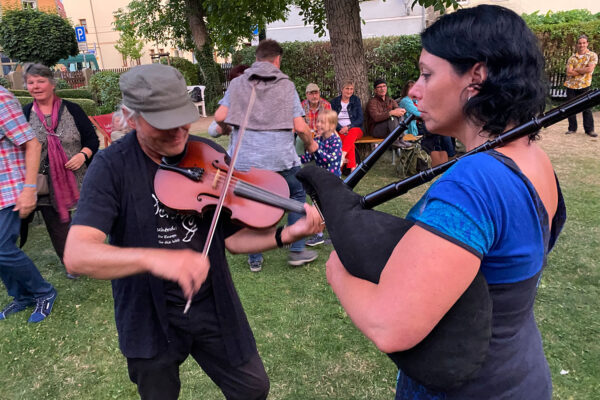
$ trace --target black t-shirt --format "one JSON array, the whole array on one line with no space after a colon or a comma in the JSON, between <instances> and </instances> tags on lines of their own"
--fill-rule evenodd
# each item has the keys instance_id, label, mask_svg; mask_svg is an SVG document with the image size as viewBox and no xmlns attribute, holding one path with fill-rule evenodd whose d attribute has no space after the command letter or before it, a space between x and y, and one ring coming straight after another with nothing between
<instances>
[{"instance_id":1,"label":"black t-shirt","mask_svg":"<svg viewBox=\"0 0 600 400\"><path fill-rule=\"evenodd\" d=\"M180 212L169 208L161 203L154 192L153 184L152 197L154 205L154 215L156 222L158 243L161 248L172 249L191 249L201 253L203 250L213 214L209 212L207 216ZM184 296L180 286L177 282L165 280L164 284L167 303L185 304L187 300ZM210 294L212 290L210 269L206 280L198 292L194 295L193 302L198 302ZM147 157L146 164L149 176L154 176L159 166ZM216 246L224 240L222 231L217 229L211 246ZM232 229L231 224L225 224L229 226L227 237L238 229Z\"/></svg>"},{"instance_id":2,"label":"black t-shirt","mask_svg":"<svg viewBox=\"0 0 600 400\"><path fill-rule=\"evenodd\" d=\"M111 245L122 247L143 248L160 248L152 195L154 176L158 167L142 152L135 132L131 132L119 141L97 154L86 173L77 210L73 218L73 225L89 226L106 234ZM144 273L112 280L116 324L121 351L127 358L151 358L168 347L168 319L165 284L163 279ZM226 260L224 239L239 230L240 226L234 225L226 214L221 216L209 254L210 262L210 281L214 306L223 338L228 359L236 366L248 361L256 351L254 339L233 284ZM212 219L212 212L196 219L198 227L196 234L202 243ZM203 138L192 137L188 140L202 142L224 153L221 147Z\"/></svg>"}]
</instances>

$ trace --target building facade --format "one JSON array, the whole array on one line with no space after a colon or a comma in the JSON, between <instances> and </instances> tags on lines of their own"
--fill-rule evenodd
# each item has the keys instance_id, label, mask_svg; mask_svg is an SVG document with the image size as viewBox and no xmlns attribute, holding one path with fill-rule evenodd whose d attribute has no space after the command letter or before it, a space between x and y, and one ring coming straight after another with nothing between
<instances>
[{"instance_id":1,"label":"building facade","mask_svg":"<svg viewBox=\"0 0 600 400\"><path fill-rule=\"evenodd\" d=\"M426 25L426 14L422 6L416 5L412 10L411 5L413 0L371 0L360 2L361 16L364 22L362 26L362 38L415 34L420 32ZM286 21L277 21L266 26L266 37L282 42L293 41L329 41L329 36L327 32L322 38L314 34L313 25L304 25L299 7L292 6Z\"/></svg>"},{"instance_id":2,"label":"building facade","mask_svg":"<svg viewBox=\"0 0 600 400\"><path fill-rule=\"evenodd\" d=\"M85 26L88 52L96 56L100 69L111 69L127 67L134 65L151 63L154 55L169 53L170 56L184 57L191 60L193 56L188 52L183 52L171 46L159 43L146 43L143 50L143 56L138 60L127 60L116 50L115 45L120 37L120 33L114 29L114 13L120 8L126 8L130 0L62 0L67 16L75 26Z\"/></svg>"},{"instance_id":3,"label":"building facade","mask_svg":"<svg viewBox=\"0 0 600 400\"><path fill-rule=\"evenodd\" d=\"M417 34L437 18L437 14L433 12L431 8L425 10L420 5L410 8L414 0L367 0L360 2L362 25L362 34L363 38ZM594 14L600 12L600 0L539 0L463 0L458 2L463 7L472 7L481 4L493 4L503 6L512 10L519 14L538 11L541 15L551 10L555 12L576 9L587 9ZM290 41L329 41L329 35L319 37L313 33L313 25L305 25L299 13L300 9L294 5L291 9L286 21L277 21L267 25L266 30L267 37L283 42Z\"/></svg>"},{"instance_id":4,"label":"building facade","mask_svg":"<svg viewBox=\"0 0 600 400\"><path fill-rule=\"evenodd\" d=\"M38 9L41 11L54 12L66 19L66 16L62 2L62 0L0 0L0 6L2 10L11 9Z\"/></svg>"}]
</instances>

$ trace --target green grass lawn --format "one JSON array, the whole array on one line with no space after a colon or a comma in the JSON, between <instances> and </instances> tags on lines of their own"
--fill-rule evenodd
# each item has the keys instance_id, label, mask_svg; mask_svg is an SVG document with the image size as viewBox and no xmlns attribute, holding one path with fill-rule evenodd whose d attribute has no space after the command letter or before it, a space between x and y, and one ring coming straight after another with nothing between
<instances>
[{"instance_id":1,"label":"green grass lawn","mask_svg":"<svg viewBox=\"0 0 600 400\"><path fill-rule=\"evenodd\" d=\"M258 347L271 380L271 399L393 399L396 371L392 362L356 330L328 287L325 276L325 263L332 246L320 246L320 259L304 267L294 268L287 266L285 250L267 252L262 273L250 273L245 256L228 256L233 277L255 335ZM137 398L136 388L128 379L125 360L119 352L112 308L113 304L109 282L88 279L68 280L52 248L43 225L33 226L25 249L47 279L55 285L59 294L53 313L46 321L36 325L27 324L28 313L19 313L0 323L0 399L122 399ZM560 176L569 214L568 222L555 250L551 255L539 289L536 312L552 374L556 399L591 399L600 397L600 322L597 311L600 307L598 255L600 230L600 183L598 179L600 160L595 153L581 154L568 152L552 159ZM182 366L182 399L221 399L221 393L191 359ZM357 190L365 194L394 180L394 170L388 154L360 184ZM380 210L403 216L425 189L421 187L406 195L381 206ZM2 306L9 300L3 289L0 294Z\"/></svg>"}]
</instances>

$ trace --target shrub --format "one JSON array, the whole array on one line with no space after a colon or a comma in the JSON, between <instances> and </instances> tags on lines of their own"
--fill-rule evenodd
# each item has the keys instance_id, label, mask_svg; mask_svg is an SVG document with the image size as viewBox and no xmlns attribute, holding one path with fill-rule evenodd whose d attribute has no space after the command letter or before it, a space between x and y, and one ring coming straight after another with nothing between
<instances>
[{"instance_id":1,"label":"shrub","mask_svg":"<svg viewBox=\"0 0 600 400\"><path fill-rule=\"evenodd\" d=\"M10 80L3 76L0 76L0 85L7 89L9 89L13 86L12 85L10 81Z\"/></svg>"},{"instance_id":2,"label":"shrub","mask_svg":"<svg viewBox=\"0 0 600 400\"><path fill-rule=\"evenodd\" d=\"M417 78L419 74L418 65L418 59L421 49L420 39L418 35L408 35L404 36L371 38L363 40L368 74L367 78L370 83L380 77L387 79L390 95L399 95L401 89L407 80ZM330 42L296 42L281 43L284 50L281 68L293 81L302 99L304 95L304 89L308 83L313 82L319 85L323 98L330 99L340 94L336 85L331 48ZM255 47L245 47L234 54L232 58L234 65L244 64L251 65L255 60Z\"/></svg>"},{"instance_id":3,"label":"shrub","mask_svg":"<svg viewBox=\"0 0 600 400\"><path fill-rule=\"evenodd\" d=\"M57 88L56 93L59 97L64 98L72 98L70 99L77 98L95 100L92 94L89 90L85 89L59 89L57 84Z\"/></svg>"},{"instance_id":4,"label":"shrub","mask_svg":"<svg viewBox=\"0 0 600 400\"><path fill-rule=\"evenodd\" d=\"M66 98L64 99L77 104L81 107L88 116L99 115L98 110L94 101L89 99L75 98ZM32 102L34 98L30 97L16 96L17 99L20 103L23 106Z\"/></svg>"},{"instance_id":5,"label":"shrub","mask_svg":"<svg viewBox=\"0 0 600 400\"><path fill-rule=\"evenodd\" d=\"M121 92L119 86L119 74L111 71L101 71L92 76L89 83L89 88L98 105L98 110L99 114L107 114L115 111L116 107L120 102L122 98Z\"/></svg>"},{"instance_id":6,"label":"shrub","mask_svg":"<svg viewBox=\"0 0 600 400\"><path fill-rule=\"evenodd\" d=\"M95 100L92 94L89 90L85 89L57 89L55 92L59 97L72 99L75 98ZM26 97L31 97L30 93L26 90L11 90L15 96Z\"/></svg>"},{"instance_id":7,"label":"shrub","mask_svg":"<svg viewBox=\"0 0 600 400\"><path fill-rule=\"evenodd\" d=\"M592 14L587 10L580 9L553 13L549 12L543 15L539 15L535 12L531 14L523 14L522 16L529 26L539 39L546 63L545 73L550 77L554 75L563 76L565 72L565 68L568 57L574 53L577 39L581 34L586 34L589 38L589 49L599 54L600 36L600 13ZM592 78L592 88L600 88L600 76L594 74ZM561 81L553 83L562 85Z\"/></svg>"},{"instance_id":8,"label":"shrub","mask_svg":"<svg viewBox=\"0 0 600 400\"><path fill-rule=\"evenodd\" d=\"M31 97L31 96L27 90L11 90L11 91L15 96L20 97Z\"/></svg>"},{"instance_id":9,"label":"shrub","mask_svg":"<svg viewBox=\"0 0 600 400\"><path fill-rule=\"evenodd\" d=\"M185 58L177 57L170 58L171 66L177 69L181 72L185 79L187 85L199 85L199 77L198 66L194 64ZM166 58L161 61L164 64L166 64Z\"/></svg>"},{"instance_id":10,"label":"shrub","mask_svg":"<svg viewBox=\"0 0 600 400\"><path fill-rule=\"evenodd\" d=\"M57 78L56 81L56 89L72 89L72 88L65 79Z\"/></svg>"}]
</instances>

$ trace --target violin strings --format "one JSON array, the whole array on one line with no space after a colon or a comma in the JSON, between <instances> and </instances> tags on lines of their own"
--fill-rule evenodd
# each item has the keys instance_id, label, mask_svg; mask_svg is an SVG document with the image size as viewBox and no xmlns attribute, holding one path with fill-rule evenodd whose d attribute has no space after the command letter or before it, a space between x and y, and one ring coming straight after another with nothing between
<instances>
[{"instance_id":1,"label":"violin strings","mask_svg":"<svg viewBox=\"0 0 600 400\"><path fill-rule=\"evenodd\" d=\"M299 208L295 201L279 195L234 176L231 180L235 185L230 186L231 190L235 190L236 186L243 191L243 193L251 199L257 201L261 201L271 205L285 209L289 211L302 212L297 208ZM217 177L216 182L223 183L226 175L220 174L206 173L205 176L207 182L213 182L216 175ZM240 183L240 187L236 185Z\"/></svg>"}]
</instances>

